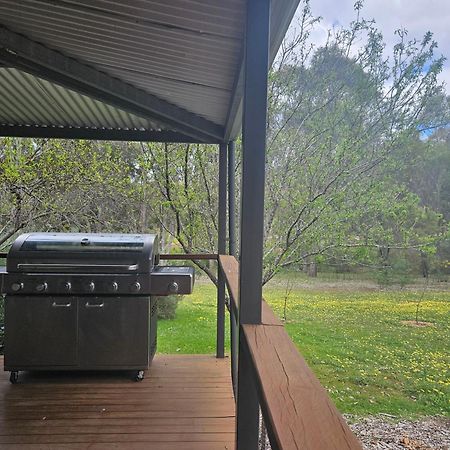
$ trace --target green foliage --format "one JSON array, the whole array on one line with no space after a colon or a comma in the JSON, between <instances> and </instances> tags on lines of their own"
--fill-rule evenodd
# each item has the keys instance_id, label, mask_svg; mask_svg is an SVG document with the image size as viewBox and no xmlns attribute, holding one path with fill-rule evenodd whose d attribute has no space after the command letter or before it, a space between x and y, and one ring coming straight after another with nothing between
<instances>
[{"instance_id":1,"label":"green foliage","mask_svg":"<svg viewBox=\"0 0 450 450\"><path fill-rule=\"evenodd\" d=\"M397 258L393 261L391 265L386 265L382 266L375 271L375 276L376 280L380 286L387 287L387 286L396 285L402 288L409 284L413 281L411 266L408 260L405 256Z\"/></svg>"},{"instance_id":2,"label":"green foliage","mask_svg":"<svg viewBox=\"0 0 450 450\"><path fill-rule=\"evenodd\" d=\"M135 228L135 223L128 219L137 216L133 211L133 188L129 167L118 149L109 144L98 145L94 142L1 138L0 143L0 249L5 248L18 232L27 230L52 231L124 231Z\"/></svg>"},{"instance_id":3,"label":"green foliage","mask_svg":"<svg viewBox=\"0 0 450 450\"><path fill-rule=\"evenodd\" d=\"M192 253L217 253L217 214L218 192L217 172L218 168L218 154L216 146L184 144L186 145L148 143L141 145L140 152L136 163L139 168L140 186L142 194L151 199L148 203L148 207L161 229L161 235L166 236L163 246L166 251ZM216 275L208 263L197 261L196 265L204 271L212 281L216 283Z\"/></svg>"},{"instance_id":4,"label":"green foliage","mask_svg":"<svg viewBox=\"0 0 450 450\"><path fill-rule=\"evenodd\" d=\"M158 319L175 319L176 315L176 311L178 304L178 302L182 300L184 296L174 295L167 296L157 297L157 311Z\"/></svg>"},{"instance_id":5,"label":"green foliage","mask_svg":"<svg viewBox=\"0 0 450 450\"><path fill-rule=\"evenodd\" d=\"M362 19L362 4L357 6L357 17L350 27L332 32L325 47L316 48L310 37L316 23L307 1L295 34L283 45L270 75L269 97L267 193L266 197L267 219L265 231L265 281L269 280L280 268L305 261L318 254L334 258L340 254L346 261L355 257L354 248L402 247L434 247L443 236L445 226L438 211L424 207L420 197L412 193L407 183L398 176L409 163L410 143L419 139L417 130L436 125L437 119L448 120L448 103L440 101L442 107L434 116L429 103L442 99L443 91L435 78L442 68L443 58L435 55L436 44L428 32L421 41L407 39L407 32L399 29L390 60L385 58L383 39L374 22ZM373 264L372 253L363 251L356 257Z\"/></svg>"},{"instance_id":6,"label":"green foliage","mask_svg":"<svg viewBox=\"0 0 450 450\"><path fill-rule=\"evenodd\" d=\"M386 287L392 284L393 284L393 282L390 267L386 266L375 271L375 278L378 284L383 287Z\"/></svg>"}]
</instances>

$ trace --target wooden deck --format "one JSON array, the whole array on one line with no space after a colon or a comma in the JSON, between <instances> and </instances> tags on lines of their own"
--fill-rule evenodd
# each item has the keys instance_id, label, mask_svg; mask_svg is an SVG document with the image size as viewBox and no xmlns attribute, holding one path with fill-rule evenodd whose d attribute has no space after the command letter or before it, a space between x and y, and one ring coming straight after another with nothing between
<instances>
[{"instance_id":1,"label":"wooden deck","mask_svg":"<svg viewBox=\"0 0 450 450\"><path fill-rule=\"evenodd\" d=\"M55 449L67 450L77 449L104 450L108 449L197 450L234 449L235 431L235 412L230 373L229 360L200 355L157 355L143 382L134 382L124 373L89 374L85 373L47 373L21 374L20 383L12 386L9 382L9 373L0 373L1 416L0 421L0 449Z\"/></svg>"}]
</instances>

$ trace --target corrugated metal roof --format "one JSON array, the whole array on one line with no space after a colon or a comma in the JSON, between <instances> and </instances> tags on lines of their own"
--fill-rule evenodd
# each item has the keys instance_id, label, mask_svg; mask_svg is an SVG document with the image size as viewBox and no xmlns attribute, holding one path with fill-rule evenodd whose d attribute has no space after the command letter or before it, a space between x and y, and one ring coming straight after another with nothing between
<instances>
[{"instance_id":1,"label":"corrugated metal roof","mask_svg":"<svg viewBox=\"0 0 450 450\"><path fill-rule=\"evenodd\" d=\"M0 124L7 125L69 126L74 127L151 130L161 129L161 125L139 117L86 96L15 69L0 67Z\"/></svg>"},{"instance_id":2,"label":"corrugated metal roof","mask_svg":"<svg viewBox=\"0 0 450 450\"><path fill-rule=\"evenodd\" d=\"M235 75L240 63L245 16L245 0L210 1L182 0L162 1L130 0L126 2L99 0L64 1L30 0L0 0L0 22L13 31L22 32L32 39L88 63L109 74L130 82L149 92L219 124L224 122ZM154 82L157 77L168 80L167 86L160 82ZM196 100L201 94L202 100Z\"/></svg>"},{"instance_id":3,"label":"corrugated metal roof","mask_svg":"<svg viewBox=\"0 0 450 450\"><path fill-rule=\"evenodd\" d=\"M230 107L242 62L247 0L0 0L0 25L138 88L222 127L228 126L229 119L239 115L239 108ZM162 130L162 126L70 90L17 71L0 69L0 82L5 94L0 101L0 119L9 123L44 124L67 126L158 128ZM275 54L298 0L272 0L271 27L271 57ZM235 137L238 131L235 125L231 138Z\"/></svg>"}]
</instances>

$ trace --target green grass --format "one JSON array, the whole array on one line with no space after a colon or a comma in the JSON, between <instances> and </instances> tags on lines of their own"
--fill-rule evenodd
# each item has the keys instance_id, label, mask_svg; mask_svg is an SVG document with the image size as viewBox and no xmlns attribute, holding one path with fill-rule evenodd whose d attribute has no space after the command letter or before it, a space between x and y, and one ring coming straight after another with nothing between
<instances>
[{"instance_id":1,"label":"green grass","mask_svg":"<svg viewBox=\"0 0 450 450\"><path fill-rule=\"evenodd\" d=\"M287 331L324 386L328 389L336 405L342 412L360 415L376 414L381 412L407 417L439 414L450 415L450 292L429 292L422 298L420 320L430 322L434 325L421 328L404 325L401 321L414 320L416 304L422 293L413 291L366 292L317 291L296 288L292 291L287 303ZM164 353L215 353L216 293L214 286L198 283L193 295L185 297L178 307L176 320L159 321L158 351ZM265 298L278 315L282 317L284 290L282 286L273 286L265 289Z\"/></svg>"},{"instance_id":2,"label":"green grass","mask_svg":"<svg viewBox=\"0 0 450 450\"><path fill-rule=\"evenodd\" d=\"M176 318L172 320L158 320L158 353L210 354L215 354L216 348L216 288L211 284L201 284L199 283L195 286L193 294L184 297L178 305L176 312ZM228 326L226 332L227 333L225 342L229 344ZM228 321L229 317L227 312L226 320Z\"/></svg>"}]
</instances>

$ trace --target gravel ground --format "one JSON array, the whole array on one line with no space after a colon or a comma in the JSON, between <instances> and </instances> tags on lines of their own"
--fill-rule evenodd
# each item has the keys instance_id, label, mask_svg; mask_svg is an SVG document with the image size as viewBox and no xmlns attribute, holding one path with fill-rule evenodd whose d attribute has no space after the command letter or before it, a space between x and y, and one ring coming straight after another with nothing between
<instances>
[{"instance_id":1,"label":"gravel ground","mask_svg":"<svg viewBox=\"0 0 450 450\"><path fill-rule=\"evenodd\" d=\"M398 420L395 417L387 415L381 415L374 417L362 418L355 418L351 416L345 416L352 429L361 441L365 450L450 450L450 418L436 417L429 417L414 421Z\"/></svg>"},{"instance_id":2,"label":"gravel ground","mask_svg":"<svg viewBox=\"0 0 450 450\"><path fill-rule=\"evenodd\" d=\"M450 450L450 418L436 417L429 417L415 421L401 420L400 421L393 416L381 414L379 416L363 418L359 418L349 415L344 415L353 431L362 442L364 450ZM260 436L260 450L270 450L270 444L266 436Z\"/></svg>"}]
</instances>

